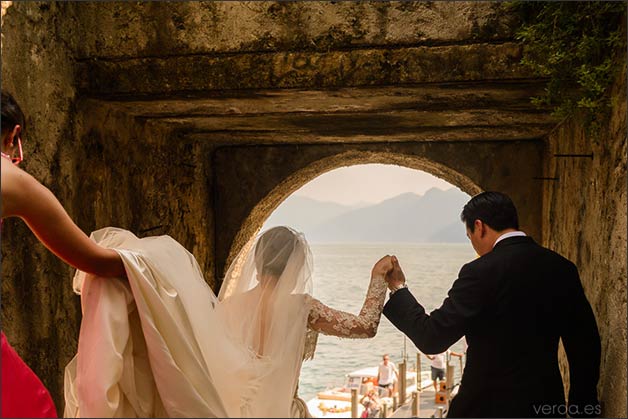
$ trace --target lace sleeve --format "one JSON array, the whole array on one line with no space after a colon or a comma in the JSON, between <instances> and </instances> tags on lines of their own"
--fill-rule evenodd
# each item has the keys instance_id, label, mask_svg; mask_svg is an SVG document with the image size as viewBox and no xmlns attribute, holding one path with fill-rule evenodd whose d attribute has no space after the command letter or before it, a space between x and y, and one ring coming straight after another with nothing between
<instances>
[{"instance_id":1,"label":"lace sleeve","mask_svg":"<svg viewBox=\"0 0 628 419\"><path fill-rule=\"evenodd\" d=\"M319 300L312 298L312 303L307 325L313 330L328 335L350 338L369 338L375 336L379 323L382 311L387 287L383 276L373 276L365 300L359 315L357 315L333 309L320 302Z\"/></svg>"}]
</instances>

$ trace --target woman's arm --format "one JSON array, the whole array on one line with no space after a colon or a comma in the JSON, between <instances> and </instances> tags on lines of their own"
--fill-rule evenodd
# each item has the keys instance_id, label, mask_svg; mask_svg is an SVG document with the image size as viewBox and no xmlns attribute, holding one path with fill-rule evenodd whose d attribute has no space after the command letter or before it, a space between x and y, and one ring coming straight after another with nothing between
<instances>
[{"instance_id":1,"label":"woman's arm","mask_svg":"<svg viewBox=\"0 0 628 419\"><path fill-rule=\"evenodd\" d=\"M387 285L384 279L385 274L393 267L388 256L381 259L373 268L369 289L359 316L330 308L314 298L308 320L310 328L323 334L351 338L367 338L375 336L381 316Z\"/></svg>"},{"instance_id":2,"label":"woman's arm","mask_svg":"<svg viewBox=\"0 0 628 419\"><path fill-rule=\"evenodd\" d=\"M13 166L9 167L3 161L2 176L2 217L17 217L22 218L37 237L50 251L72 266L83 271L100 276L108 277L125 275L124 264L116 251L99 246L94 242L73 222L55 196L44 186L23 170Z\"/></svg>"}]
</instances>

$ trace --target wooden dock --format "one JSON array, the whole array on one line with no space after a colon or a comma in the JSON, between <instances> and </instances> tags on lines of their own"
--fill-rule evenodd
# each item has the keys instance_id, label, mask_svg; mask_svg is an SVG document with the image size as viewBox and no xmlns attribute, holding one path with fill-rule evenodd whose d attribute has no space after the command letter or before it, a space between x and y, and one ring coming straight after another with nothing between
<instances>
[{"instance_id":1,"label":"wooden dock","mask_svg":"<svg viewBox=\"0 0 628 419\"><path fill-rule=\"evenodd\" d=\"M418 409L418 418L439 418L439 406L446 410L446 404L435 404L435 391L431 386L418 393L419 398ZM399 408L389 417L394 418L409 418L414 417L412 414L412 401L410 401Z\"/></svg>"},{"instance_id":2,"label":"wooden dock","mask_svg":"<svg viewBox=\"0 0 628 419\"><path fill-rule=\"evenodd\" d=\"M450 383L451 387L442 383L445 387L441 387L439 393L445 402L443 403L436 403L436 398L437 394L430 382L432 380L419 381L417 388L421 389L416 394L416 401L414 395L407 397L405 403L392 412L389 417L394 418L409 418L413 417L426 418L441 418L446 416L447 406L447 400L453 396L457 390L454 378L454 373L455 367L448 362L446 368L446 383ZM420 356L417 356L417 366L420 372ZM402 383L402 389L399 391L404 391L406 383Z\"/></svg>"},{"instance_id":3,"label":"wooden dock","mask_svg":"<svg viewBox=\"0 0 628 419\"><path fill-rule=\"evenodd\" d=\"M446 417L448 402L457 392L459 383L455 382L454 376L455 367L447 360L445 376L445 380L439 382L439 392L434 391L433 382L429 377L429 372L421 370L421 354L417 353L416 363L412 371L412 383L408 383L406 373L407 361L399 362L399 388L392 399L382 400L380 408L376 414L382 418L441 418ZM351 388L351 409L350 416L342 416L357 418L359 411L359 392L357 388ZM462 371L462 359L460 365ZM405 397L399 396L405 393Z\"/></svg>"}]
</instances>

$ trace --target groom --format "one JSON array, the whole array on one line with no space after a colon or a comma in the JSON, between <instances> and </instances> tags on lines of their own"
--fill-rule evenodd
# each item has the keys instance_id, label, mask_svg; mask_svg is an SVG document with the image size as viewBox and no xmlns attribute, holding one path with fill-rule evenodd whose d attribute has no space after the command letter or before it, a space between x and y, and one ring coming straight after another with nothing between
<instances>
[{"instance_id":1,"label":"groom","mask_svg":"<svg viewBox=\"0 0 628 419\"><path fill-rule=\"evenodd\" d=\"M601 414L596 388L599 376L600 340L594 315L584 293L575 265L561 256L539 245L519 229L516 208L508 196L497 192L484 192L472 198L464 207L461 216L473 247L480 257L463 266L441 307L427 314L408 289L397 259L393 257L394 270L386 277L390 291L390 298L384 309L385 316L414 342L418 349L427 354L442 353L465 335L468 342L467 361L460 389L449 408L448 417L520 417L597 416ZM569 363L570 380L569 397L566 405L557 356L559 339L562 339Z\"/></svg>"}]
</instances>

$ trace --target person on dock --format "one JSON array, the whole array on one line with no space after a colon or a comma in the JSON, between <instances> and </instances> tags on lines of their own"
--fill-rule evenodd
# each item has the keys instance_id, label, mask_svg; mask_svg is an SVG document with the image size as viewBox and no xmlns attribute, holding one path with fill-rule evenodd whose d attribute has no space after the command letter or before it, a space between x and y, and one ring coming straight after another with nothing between
<instances>
[{"instance_id":1,"label":"person on dock","mask_svg":"<svg viewBox=\"0 0 628 419\"><path fill-rule=\"evenodd\" d=\"M398 379L398 371L395 365L389 358L389 354L384 354L382 359L383 359L378 368L378 378L377 376L378 387L383 389L387 389L388 393L388 397L392 397L394 384Z\"/></svg>"},{"instance_id":2,"label":"person on dock","mask_svg":"<svg viewBox=\"0 0 628 419\"><path fill-rule=\"evenodd\" d=\"M432 355L425 354L426 356L431 362L431 376L435 392L438 392L438 381L444 381L446 372L447 360L450 356L455 356L461 359L463 355L459 353L449 350L438 354Z\"/></svg>"},{"instance_id":3,"label":"person on dock","mask_svg":"<svg viewBox=\"0 0 628 419\"><path fill-rule=\"evenodd\" d=\"M376 389L371 389L363 396L360 402L364 407L365 409L361 417L364 418L372 418L379 417L379 413L381 409L381 405L380 400L376 393Z\"/></svg>"}]
</instances>

